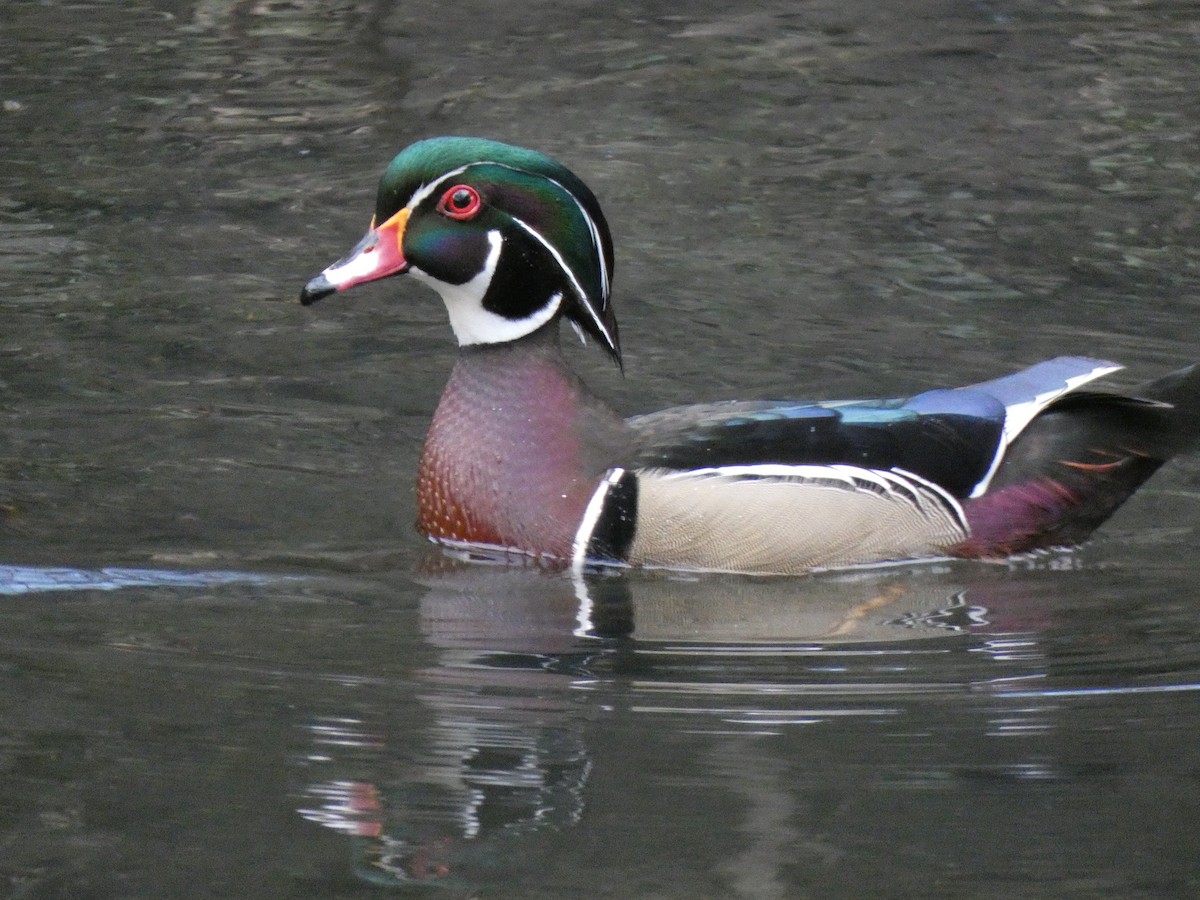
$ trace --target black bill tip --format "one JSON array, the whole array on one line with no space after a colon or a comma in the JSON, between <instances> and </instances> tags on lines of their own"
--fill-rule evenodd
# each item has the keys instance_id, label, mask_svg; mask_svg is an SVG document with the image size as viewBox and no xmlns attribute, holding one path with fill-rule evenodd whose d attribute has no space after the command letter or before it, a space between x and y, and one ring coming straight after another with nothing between
<instances>
[{"instance_id":1,"label":"black bill tip","mask_svg":"<svg viewBox=\"0 0 1200 900\"><path fill-rule=\"evenodd\" d=\"M321 274L313 278L305 285L300 294L300 303L306 306L310 305L323 298L336 292L337 288L327 279L325 275Z\"/></svg>"}]
</instances>

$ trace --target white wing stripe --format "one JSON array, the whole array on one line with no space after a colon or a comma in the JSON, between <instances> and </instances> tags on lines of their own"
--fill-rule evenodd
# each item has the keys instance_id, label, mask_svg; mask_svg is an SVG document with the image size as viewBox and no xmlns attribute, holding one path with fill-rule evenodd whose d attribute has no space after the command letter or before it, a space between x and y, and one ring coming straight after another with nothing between
<instances>
[{"instance_id":1,"label":"white wing stripe","mask_svg":"<svg viewBox=\"0 0 1200 900\"><path fill-rule=\"evenodd\" d=\"M965 532L968 528L961 504L941 486L907 470L896 468L888 470L870 469L844 464L817 465L809 464L753 464L712 467L701 469L663 472L660 477L666 480L679 480L691 478L718 478L728 480L750 480L759 478L780 481L794 481L799 484L811 484L816 481L835 482L854 490L879 490L886 495L903 497L905 501L923 510L927 509L928 501L933 500L952 514Z\"/></svg>"},{"instance_id":2,"label":"white wing stripe","mask_svg":"<svg viewBox=\"0 0 1200 900\"><path fill-rule=\"evenodd\" d=\"M1002 437L988 471L971 492L971 498L979 497L986 492L1010 445L1038 414L1060 397L1066 395L1080 386L1121 369L1120 365L1104 364L1082 374L1065 379L1064 386L1041 393L1028 400L1006 406Z\"/></svg>"}]
</instances>

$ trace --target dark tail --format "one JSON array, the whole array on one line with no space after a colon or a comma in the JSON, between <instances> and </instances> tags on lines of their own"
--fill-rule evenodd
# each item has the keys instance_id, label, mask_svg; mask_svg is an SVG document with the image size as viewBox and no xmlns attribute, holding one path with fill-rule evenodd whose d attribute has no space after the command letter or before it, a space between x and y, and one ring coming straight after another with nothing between
<instances>
[{"instance_id":1,"label":"dark tail","mask_svg":"<svg viewBox=\"0 0 1200 900\"><path fill-rule=\"evenodd\" d=\"M1000 557L1046 547L1075 545L1083 541L1170 457L1200 445L1200 366L1190 366L1144 385L1132 397L1085 392L1068 395L1041 413L1014 442L984 495L969 502L964 508L973 534L956 552L971 557Z\"/></svg>"},{"instance_id":2,"label":"dark tail","mask_svg":"<svg viewBox=\"0 0 1200 900\"><path fill-rule=\"evenodd\" d=\"M1142 386L1134 395L1171 407L1166 416L1178 441L1174 454L1200 445L1200 366L1193 365L1157 379Z\"/></svg>"}]
</instances>

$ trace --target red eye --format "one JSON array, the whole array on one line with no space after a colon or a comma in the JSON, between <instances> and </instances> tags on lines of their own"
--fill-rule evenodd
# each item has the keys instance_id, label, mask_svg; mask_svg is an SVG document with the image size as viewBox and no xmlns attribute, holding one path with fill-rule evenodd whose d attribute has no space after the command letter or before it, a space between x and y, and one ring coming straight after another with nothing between
<instances>
[{"instance_id":1,"label":"red eye","mask_svg":"<svg viewBox=\"0 0 1200 900\"><path fill-rule=\"evenodd\" d=\"M482 200L477 190L467 185L458 185L448 189L442 196L438 206L438 210L451 218L458 220L468 220L474 218L482 208Z\"/></svg>"}]
</instances>

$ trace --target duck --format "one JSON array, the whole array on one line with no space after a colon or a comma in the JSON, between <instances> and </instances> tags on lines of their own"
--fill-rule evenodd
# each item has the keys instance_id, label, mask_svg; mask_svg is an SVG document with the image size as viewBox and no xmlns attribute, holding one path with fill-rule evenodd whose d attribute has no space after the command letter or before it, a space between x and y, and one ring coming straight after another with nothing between
<instances>
[{"instance_id":1,"label":"duck","mask_svg":"<svg viewBox=\"0 0 1200 900\"><path fill-rule=\"evenodd\" d=\"M403 273L440 293L459 347L420 454L416 476L417 530L447 550L572 569L612 566L767 575L798 575L831 569L932 559L996 560L1081 544L1168 459L1194 446L1200 431L1200 370L1191 365L1124 393L1103 390L1094 383L1123 367L1100 359L1064 356L970 386L932 389L908 398L851 401L729 400L623 417L587 387L566 361L558 334L564 321L624 370L611 294L615 255L610 230L595 195L569 168L541 152L479 137L439 137L417 141L396 155L380 178L371 226L349 253L304 284L299 300L306 306L332 294Z\"/></svg>"}]
</instances>

